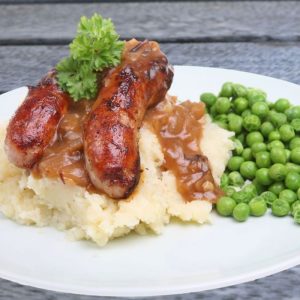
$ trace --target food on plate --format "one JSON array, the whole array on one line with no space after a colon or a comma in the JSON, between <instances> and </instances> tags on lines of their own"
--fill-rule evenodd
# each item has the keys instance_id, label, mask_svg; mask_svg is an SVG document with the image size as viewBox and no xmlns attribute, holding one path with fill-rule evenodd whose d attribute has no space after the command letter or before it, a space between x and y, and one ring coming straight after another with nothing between
<instances>
[{"instance_id":1,"label":"food on plate","mask_svg":"<svg viewBox=\"0 0 300 300\"><path fill-rule=\"evenodd\" d=\"M166 57L160 50L159 45L155 42L132 40L126 43L121 62L118 66L110 70L105 77L103 85L95 102L85 121L83 133L85 164L91 181L95 187L115 199L126 198L131 194L138 183L140 175L140 162L138 146L138 130L141 126L145 114L148 108L152 107L163 100L173 80L173 70Z\"/></svg>"},{"instance_id":2,"label":"food on plate","mask_svg":"<svg viewBox=\"0 0 300 300\"><path fill-rule=\"evenodd\" d=\"M73 239L88 239L104 246L109 240L126 235L133 230L141 235L149 232L160 233L165 225L175 218L187 222L205 223L210 221L212 206L223 194L220 188L220 180L234 145L231 139L233 133L211 122L204 103L179 102L176 97L167 95L173 76L173 69L157 43L152 41L120 41L111 21L103 19L98 14L89 19L82 17L77 34L70 46L70 56L64 59L35 87L31 87L24 101L9 122L7 129L1 127L0 142L0 212L22 224L44 226L49 225L69 232ZM229 103L224 96L222 101L216 100L224 112Z\"/></svg>"},{"instance_id":3,"label":"food on plate","mask_svg":"<svg viewBox=\"0 0 300 300\"><path fill-rule=\"evenodd\" d=\"M247 88L243 85L226 82L222 87L218 97L212 93L203 93L200 97L201 101L205 103L209 113L216 124L235 133L233 155L228 161L226 170L221 179L221 187L226 195L219 199L216 208L219 214L223 216L231 216L238 221L246 221L249 215L257 217L265 215L269 206L273 215L280 217L292 215L296 223L300 224L300 208L298 204L300 197L300 106L293 106L288 99L280 98L274 103L267 101L267 94L262 90L251 88Z\"/></svg>"}]
</instances>

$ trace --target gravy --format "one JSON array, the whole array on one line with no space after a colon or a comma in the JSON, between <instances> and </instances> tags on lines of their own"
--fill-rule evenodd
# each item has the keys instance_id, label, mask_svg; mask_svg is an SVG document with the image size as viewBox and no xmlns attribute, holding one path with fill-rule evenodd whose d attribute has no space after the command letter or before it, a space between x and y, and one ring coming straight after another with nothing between
<instances>
[{"instance_id":1,"label":"gravy","mask_svg":"<svg viewBox=\"0 0 300 300\"><path fill-rule=\"evenodd\" d=\"M202 127L200 120L203 116L205 112L205 106L201 103L195 103L187 101L177 105L175 98L167 97L164 101L148 111L145 120L158 137L163 150L165 161L164 168L173 172L177 180L177 189L187 201L203 199L213 202L221 195L221 191L214 182L207 158L201 154L201 150L199 146L199 141L201 137ZM81 186L90 191L100 193L92 184L89 178L85 165L84 158L82 134L83 124L93 105L93 101L81 101L76 103L72 102L69 111L60 122L55 140L46 150L41 160L36 164L32 170L32 174L36 177L60 178L64 183Z\"/></svg>"},{"instance_id":2,"label":"gravy","mask_svg":"<svg viewBox=\"0 0 300 300\"><path fill-rule=\"evenodd\" d=\"M201 119L205 112L205 107L203 103L198 103L187 101L180 104L176 104L176 97L167 97L164 101L159 104L147 114L146 121L157 135L163 150L165 161L164 168L173 172L176 177L178 190L182 195L186 201L190 201L200 199L204 199L215 203L221 194L221 191L214 181L209 165L208 159L201 152L199 144L202 131Z\"/></svg>"},{"instance_id":3,"label":"gravy","mask_svg":"<svg viewBox=\"0 0 300 300\"><path fill-rule=\"evenodd\" d=\"M44 153L42 159L33 167L32 174L36 177L60 178L64 184L65 183L82 186L89 190L93 187L91 183L85 166L83 149L82 130L84 121L91 109L94 101L80 101L78 102L72 102L68 112L64 116L59 125L54 143L48 147Z\"/></svg>"}]
</instances>

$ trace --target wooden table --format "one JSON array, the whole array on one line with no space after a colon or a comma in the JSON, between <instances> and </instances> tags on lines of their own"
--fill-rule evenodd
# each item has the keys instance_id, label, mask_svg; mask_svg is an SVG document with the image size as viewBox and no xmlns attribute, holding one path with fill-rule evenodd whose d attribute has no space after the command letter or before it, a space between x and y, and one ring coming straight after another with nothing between
<instances>
[{"instance_id":1,"label":"wooden table","mask_svg":"<svg viewBox=\"0 0 300 300\"><path fill-rule=\"evenodd\" d=\"M179 1L168 2L164 1L151 2L143 1L103 1L99 4L95 1L49 0L0 0L0 93L4 92L20 86L33 84L62 57L68 53L67 45L74 35L77 23L81 15L91 16L95 11L113 19L122 38L157 39L173 64L208 66L234 69L258 73L291 81L300 85L300 1L195 1L191 2ZM180 295L176 299L293 299L299 299L300 291L300 267L299 267L256 281L236 286L196 294ZM86 300L95 298L56 293L23 286L0 279L0 299L11 299L18 300L37 299ZM175 299L172 295L163 299Z\"/></svg>"}]
</instances>

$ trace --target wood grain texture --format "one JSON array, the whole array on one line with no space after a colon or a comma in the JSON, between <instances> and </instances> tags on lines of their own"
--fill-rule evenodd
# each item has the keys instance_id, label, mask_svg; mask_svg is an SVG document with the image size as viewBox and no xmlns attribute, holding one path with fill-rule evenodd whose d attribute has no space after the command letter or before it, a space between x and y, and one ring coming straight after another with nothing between
<instances>
[{"instance_id":1,"label":"wood grain texture","mask_svg":"<svg viewBox=\"0 0 300 300\"><path fill-rule=\"evenodd\" d=\"M271 40L294 41L300 40L300 2L296 1L280 2L262 2L242 1L236 2L211 1L207 2L175 2L171 4L163 2L135 3L113 3L81 4L2 5L0 11L0 28L5 29L0 31L0 44L49 43L64 44L71 40L74 35L79 18L83 15L91 16L95 12L101 13L103 16L112 18L118 31L124 39L133 37L155 39L162 41L248 41L264 41Z\"/></svg>"},{"instance_id":2,"label":"wood grain texture","mask_svg":"<svg viewBox=\"0 0 300 300\"><path fill-rule=\"evenodd\" d=\"M252 300L252 299L275 300L279 299L298 300L300 293L299 276L300 278L300 266L268 277L251 282L235 286L198 293L194 293L182 295L158 297L146 298L136 298L134 299L145 300L149 299L154 300L213 300L220 299L224 300L243 299ZM82 300L95 300L93 299L104 300L115 299L117 298L101 297L95 297L76 295L57 293L20 285L15 283L0 279L0 300Z\"/></svg>"},{"instance_id":3,"label":"wood grain texture","mask_svg":"<svg viewBox=\"0 0 300 300\"><path fill-rule=\"evenodd\" d=\"M206 66L227 68L258 73L283 79L300 84L300 71L299 64L295 63L300 58L300 43L213 43L195 44L191 43L183 44L173 43L175 44L162 44L161 46L168 56L172 64ZM59 61L64 56L68 54L68 50L67 46L2 46L0 49L0 91L4 92L20 86L35 84L41 77L45 73Z\"/></svg>"}]
</instances>

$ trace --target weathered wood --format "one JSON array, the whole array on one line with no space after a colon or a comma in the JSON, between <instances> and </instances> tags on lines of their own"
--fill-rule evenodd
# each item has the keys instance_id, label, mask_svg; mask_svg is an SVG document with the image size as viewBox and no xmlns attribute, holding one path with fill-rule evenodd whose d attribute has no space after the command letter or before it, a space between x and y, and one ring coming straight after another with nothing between
<instances>
[{"instance_id":1,"label":"weathered wood","mask_svg":"<svg viewBox=\"0 0 300 300\"><path fill-rule=\"evenodd\" d=\"M300 84L300 71L299 64L295 63L299 61L300 53L300 43L228 43L180 44L177 43L173 44L162 44L161 46L168 56L171 63L182 65L193 65L219 67L242 70L266 75L284 79ZM64 56L68 54L68 46L3 46L0 49L0 91L6 91L24 85L34 84L46 72L52 67Z\"/></svg>"},{"instance_id":2,"label":"weathered wood","mask_svg":"<svg viewBox=\"0 0 300 300\"><path fill-rule=\"evenodd\" d=\"M225 299L261 299L265 300L290 299L299 299L300 289L299 281L300 273L300 266L287 271L265 278L252 282L234 286L205 292L182 295L161 297L154 297L150 300L193 300L202 299L206 300ZM115 298L101 297L97 298L93 297L67 294L52 292L24 286L4 280L0 280L0 300L42 300L92 300L99 299L104 300L117 299ZM135 298L147 300L148 298Z\"/></svg>"},{"instance_id":3,"label":"weathered wood","mask_svg":"<svg viewBox=\"0 0 300 300\"><path fill-rule=\"evenodd\" d=\"M107 2L111 3L114 2L118 3L135 2L181 2L184 0L0 0L0 4L9 4L7 5L16 4L44 4L59 3L63 4L64 3L102 3ZM217 0L220 1L234 2L237 1L270 1L268 0ZM189 2L206 2L211 0L189 0ZM271 0L274 1L280 2L287 1L292 1L290 0Z\"/></svg>"},{"instance_id":4,"label":"weathered wood","mask_svg":"<svg viewBox=\"0 0 300 300\"><path fill-rule=\"evenodd\" d=\"M83 15L91 16L95 11L106 17L111 17L122 37L127 38L133 37L155 39L163 41L261 41L271 40L300 41L300 2L296 1L282 2L246 2L240 1L231 3L210 1L208 2L175 2L171 4L165 2L133 3L116 3L78 4L2 5L0 11L0 44L15 44L27 42L34 44L43 43L66 43L71 40L74 35L79 18Z\"/></svg>"}]
</instances>

